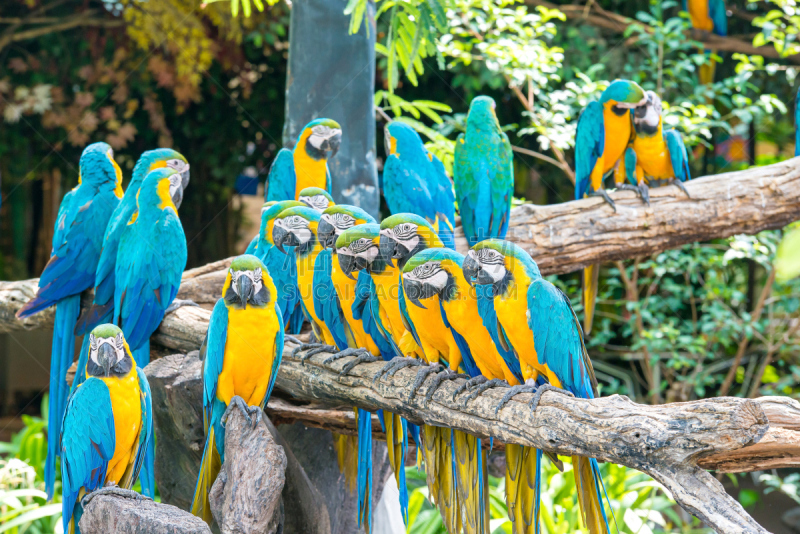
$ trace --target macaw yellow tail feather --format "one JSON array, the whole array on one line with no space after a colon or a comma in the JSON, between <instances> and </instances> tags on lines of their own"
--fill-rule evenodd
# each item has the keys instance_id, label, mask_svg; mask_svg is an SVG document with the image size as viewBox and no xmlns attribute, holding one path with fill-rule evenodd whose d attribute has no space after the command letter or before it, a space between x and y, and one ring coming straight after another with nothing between
<instances>
[{"instance_id":1,"label":"macaw yellow tail feather","mask_svg":"<svg viewBox=\"0 0 800 534\"><path fill-rule=\"evenodd\" d=\"M475 533L480 534L488 533L487 511L488 507L488 495L484 490L484 468L485 462L482 462L484 454L481 448L481 440L463 432L454 430L452 434L454 462L458 494L458 498L462 506L462 519L464 530L467 534Z\"/></svg>"},{"instance_id":2,"label":"macaw yellow tail feather","mask_svg":"<svg viewBox=\"0 0 800 534\"><path fill-rule=\"evenodd\" d=\"M600 265L590 265L583 270L583 283L582 298L584 309L584 333L588 336L591 332L596 300L598 291L599 269Z\"/></svg>"},{"instance_id":3,"label":"macaw yellow tail feather","mask_svg":"<svg viewBox=\"0 0 800 534\"><path fill-rule=\"evenodd\" d=\"M607 518L603 507L600 475L596 460L580 456L573 456L572 459L578 499L585 525L591 534L609 534Z\"/></svg>"},{"instance_id":4,"label":"macaw yellow tail feather","mask_svg":"<svg viewBox=\"0 0 800 534\"><path fill-rule=\"evenodd\" d=\"M335 449L340 472L344 474L347 489L352 493L355 492L358 475L358 445L357 436L338 434L334 433L333 436Z\"/></svg>"},{"instance_id":5,"label":"macaw yellow tail feather","mask_svg":"<svg viewBox=\"0 0 800 534\"><path fill-rule=\"evenodd\" d=\"M209 426L203 457L201 462L200 471L193 500L191 511L192 514L204 520L207 524L211 525L213 518L211 511L209 499L209 495L211 488L221 469L221 459L216 447L215 433L213 426Z\"/></svg>"},{"instance_id":6,"label":"macaw yellow tail feather","mask_svg":"<svg viewBox=\"0 0 800 534\"><path fill-rule=\"evenodd\" d=\"M424 445L423 456L424 454L426 477L431 501L440 511L446 530L451 533L461 532L461 508L456 487L454 462L451 433L451 429L425 425L422 430L421 434Z\"/></svg>"},{"instance_id":7,"label":"macaw yellow tail feather","mask_svg":"<svg viewBox=\"0 0 800 534\"><path fill-rule=\"evenodd\" d=\"M506 497L509 517L512 522L512 533L517 534L538 534L540 491L540 475L541 451L531 448L507 443L505 450L506 458Z\"/></svg>"}]
</instances>

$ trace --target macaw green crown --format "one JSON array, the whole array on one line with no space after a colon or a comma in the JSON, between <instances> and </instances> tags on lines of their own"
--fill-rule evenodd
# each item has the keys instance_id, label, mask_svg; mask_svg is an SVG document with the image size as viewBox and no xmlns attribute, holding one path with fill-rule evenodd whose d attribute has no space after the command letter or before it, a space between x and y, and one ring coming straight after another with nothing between
<instances>
[{"instance_id":1,"label":"macaw green crown","mask_svg":"<svg viewBox=\"0 0 800 534\"><path fill-rule=\"evenodd\" d=\"M235 258L231 264L231 268L235 271L252 271L258 268L261 268L262 272L267 272L266 266L255 256L249 254L245 254Z\"/></svg>"},{"instance_id":2,"label":"macaw green crown","mask_svg":"<svg viewBox=\"0 0 800 534\"><path fill-rule=\"evenodd\" d=\"M399 224L408 223L412 223L418 226L425 226L430 229L431 232L435 233L435 231L431 224L424 218L415 214L409 213L399 213L388 217L381 222L380 227L382 229L393 228Z\"/></svg>"},{"instance_id":3,"label":"macaw green crown","mask_svg":"<svg viewBox=\"0 0 800 534\"><path fill-rule=\"evenodd\" d=\"M496 105L494 99L488 96L478 96L473 99L470 104L468 116L468 122L477 122L482 124L485 122L490 122L497 123L497 119L495 111Z\"/></svg>"},{"instance_id":4,"label":"macaw green crown","mask_svg":"<svg viewBox=\"0 0 800 534\"><path fill-rule=\"evenodd\" d=\"M342 129L338 122L328 118L319 118L310 122L304 127L303 132L318 125L322 125L327 126L331 128Z\"/></svg>"},{"instance_id":5,"label":"macaw green crown","mask_svg":"<svg viewBox=\"0 0 800 534\"><path fill-rule=\"evenodd\" d=\"M319 195L324 195L330 202L334 202L332 196L325 190L321 188L315 187L308 187L300 191L299 196L304 197L311 197Z\"/></svg>"},{"instance_id":6,"label":"macaw green crown","mask_svg":"<svg viewBox=\"0 0 800 534\"><path fill-rule=\"evenodd\" d=\"M263 214L262 217L265 220L270 220L275 218L279 215L286 209L294 207L307 207L304 203L292 200L288 200L284 201L273 201L265 203L264 206L270 206Z\"/></svg>"},{"instance_id":7,"label":"macaw green crown","mask_svg":"<svg viewBox=\"0 0 800 534\"><path fill-rule=\"evenodd\" d=\"M356 206L343 204L339 204L330 207L323 211L323 214L333 215L334 214L341 213L348 214L357 220L356 224L376 224L377 222L371 215L361 208Z\"/></svg>"},{"instance_id":8,"label":"macaw green crown","mask_svg":"<svg viewBox=\"0 0 800 534\"><path fill-rule=\"evenodd\" d=\"M601 95L600 102L605 103L611 101L633 104L641 102L645 97L644 91L639 85L632 81L617 79L609 85Z\"/></svg>"},{"instance_id":9,"label":"macaw green crown","mask_svg":"<svg viewBox=\"0 0 800 534\"><path fill-rule=\"evenodd\" d=\"M123 333L121 329L115 325L108 323L96 326L90 333L97 338L104 338L102 339L112 338L116 337L118 334Z\"/></svg>"},{"instance_id":10,"label":"macaw green crown","mask_svg":"<svg viewBox=\"0 0 800 534\"><path fill-rule=\"evenodd\" d=\"M188 163L185 157L175 150L167 148L159 148L153 150L145 151L138 159L132 173L132 181L140 181L144 179L149 172L153 164L160 162L165 162L173 159L177 159Z\"/></svg>"},{"instance_id":11,"label":"macaw green crown","mask_svg":"<svg viewBox=\"0 0 800 534\"><path fill-rule=\"evenodd\" d=\"M272 201L268 201L262 204L262 209L265 208L267 208L274 205L278 203L279 202L274 200Z\"/></svg>"},{"instance_id":12,"label":"macaw green crown","mask_svg":"<svg viewBox=\"0 0 800 534\"><path fill-rule=\"evenodd\" d=\"M512 258L527 270L533 270L535 274L539 274L539 270L537 265L530 255L523 249L517 245L508 241L499 239L487 239L477 244L471 248L476 251L487 248L495 250L507 258Z\"/></svg>"},{"instance_id":13,"label":"macaw green crown","mask_svg":"<svg viewBox=\"0 0 800 534\"><path fill-rule=\"evenodd\" d=\"M278 218L285 218L293 215L297 215L305 219L310 222L317 222L320 220L321 214L315 210L303 204L303 206L291 207L280 212Z\"/></svg>"},{"instance_id":14,"label":"macaw green crown","mask_svg":"<svg viewBox=\"0 0 800 534\"><path fill-rule=\"evenodd\" d=\"M97 142L87 146L82 153L79 164L82 182L97 185L101 184L108 181L116 182L116 171L109 158L109 152L113 150L107 143L101 142Z\"/></svg>"},{"instance_id":15,"label":"macaw green crown","mask_svg":"<svg viewBox=\"0 0 800 534\"><path fill-rule=\"evenodd\" d=\"M423 250L414 255L405 265L403 271L405 273L411 272L414 268L429 262L438 262L446 269L448 263L452 263L459 268L463 265L464 256L456 251L446 248L432 248Z\"/></svg>"},{"instance_id":16,"label":"macaw green crown","mask_svg":"<svg viewBox=\"0 0 800 534\"><path fill-rule=\"evenodd\" d=\"M396 121L392 121L387 127L386 129L391 137L396 140L399 153L403 154L408 151L409 148L415 148L422 149L424 145L418 133L410 126L402 122Z\"/></svg>"},{"instance_id":17,"label":"macaw green crown","mask_svg":"<svg viewBox=\"0 0 800 534\"><path fill-rule=\"evenodd\" d=\"M369 239L374 241L378 239L379 237L380 226L376 223L370 223L366 224L359 224L343 232L337 239L336 244L336 248L343 248L360 239Z\"/></svg>"}]
</instances>

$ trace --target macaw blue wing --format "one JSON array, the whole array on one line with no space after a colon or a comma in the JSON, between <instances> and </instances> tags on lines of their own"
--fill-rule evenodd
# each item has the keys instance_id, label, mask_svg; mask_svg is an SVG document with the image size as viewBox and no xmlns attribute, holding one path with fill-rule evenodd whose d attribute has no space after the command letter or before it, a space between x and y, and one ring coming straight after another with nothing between
<instances>
[{"instance_id":1,"label":"macaw blue wing","mask_svg":"<svg viewBox=\"0 0 800 534\"><path fill-rule=\"evenodd\" d=\"M62 426L61 447L62 501L62 521L64 532L68 532L69 524L77 505L79 508L82 488L87 494L104 486L108 464L115 451L116 439L113 410L109 390L105 383L100 379L90 378L69 398Z\"/></svg>"},{"instance_id":2,"label":"macaw blue wing","mask_svg":"<svg viewBox=\"0 0 800 534\"><path fill-rule=\"evenodd\" d=\"M276 334L274 346L273 364L271 371L269 383L262 407L263 410L267 404L274 386L282 359L284 343L284 327L285 327L280 308L276 302L275 311L278 317L279 323L279 328Z\"/></svg>"},{"instance_id":3,"label":"macaw blue wing","mask_svg":"<svg viewBox=\"0 0 800 534\"><path fill-rule=\"evenodd\" d=\"M166 309L177 294L187 259L186 239L178 216L171 210L166 210L161 213L155 226L142 228L138 223L127 227L120 241L115 273L116 281L114 308L114 322L120 326L132 350L137 350L147 342L162 320Z\"/></svg>"},{"instance_id":4,"label":"macaw blue wing","mask_svg":"<svg viewBox=\"0 0 800 534\"><path fill-rule=\"evenodd\" d=\"M509 342L504 331L498 321L494 305L493 288L491 284L477 284L475 287L479 313L484 326L488 331L499 353L510 370L520 383L524 382L521 370L520 362Z\"/></svg>"},{"instance_id":5,"label":"macaw blue wing","mask_svg":"<svg viewBox=\"0 0 800 534\"><path fill-rule=\"evenodd\" d=\"M314 293L313 298L315 315L323 321L330 331L339 350L344 350L348 348L345 325L341 309L341 305L331 277L332 269L332 252L329 248L319 253L316 260L312 284Z\"/></svg>"},{"instance_id":6,"label":"macaw blue wing","mask_svg":"<svg viewBox=\"0 0 800 534\"><path fill-rule=\"evenodd\" d=\"M435 179L437 188L435 202L439 224L437 232L445 247L455 250L454 232L455 222L455 196L452 183L446 172L443 164L436 156L428 152L428 157L430 161Z\"/></svg>"},{"instance_id":7,"label":"macaw blue wing","mask_svg":"<svg viewBox=\"0 0 800 534\"><path fill-rule=\"evenodd\" d=\"M563 388L573 393L576 397L589 399L597 397L597 382L583 342L583 337L579 322L566 295L548 281L540 278L532 282L527 293L527 299L529 315L528 324L532 331L534 339L534 344L540 363L549 367L562 382Z\"/></svg>"},{"instance_id":8,"label":"macaw blue wing","mask_svg":"<svg viewBox=\"0 0 800 534\"><path fill-rule=\"evenodd\" d=\"M579 119L576 132L575 151L575 172L576 178L575 199L583 198L591 184L591 174L598 160L604 154L605 129L603 115L603 105L595 100L586 106Z\"/></svg>"},{"instance_id":9,"label":"macaw blue wing","mask_svg":"<svg viewBox=\"0 0 800 534\"><path fill-rule=\"evenodd\" d=\"M461 365L466 372L471 377L482 375L472 355L468 344L465 338L458 333L451 325L444 308L441 299L439 301L440 313L444 323L445 328L449 330L453 336L462 358Z\"/></svg>"},{"instance_id":10,"label":"macaw blue wing","mask_svg":"<svg viewBox=\"0 0 800 534\"><path fill-rule=\"evenodd\" d=\"M206 436L212 423L212 415L215 401L217 401L216 394L219 374L221 373L224 360L224 355L227 338L228 318L228 309L223 299L219 299L213 308L206 337L200 351L200 357L204 362L203 376L204 384L203 390L204 394L203 402L204 410L204 425Z\"/></svg>"},{"instance_id":11,"label":"macaw blue wing","mask_svg":"<svg viewBox=\"0 0 800 534\"><path fill-rule=\"evenodd\" d=\"M637 157L636 153L632 147L628 147L625 152L624 159L623 158L624 173L627 180L631 185L636 186L640 185L636 175Z\"/></svg>"},{"instance_id":12,"label":"macaw blue wing","mask_svg":"<svg viewBox=\"0 0 800 534\"><path fill-rule=\"evenodd\" d=\"M403 213L411 213L421 216L433 224L436 219L437 207L434 198L435 191L431 191L431 185L424 180L419 170L414 168L407 162L394 155L390 155L385 162L383 173L384 196L392 214Z\"/></svg>"},{"instance_id":13,"label":"macaw blue wing","mask_svg":"<svg viewBox=\"0 0 800 534\"><path fill-rule=\"evenodd\" d=\"M294 167L293 154L291 150L284 148L279 151L272 164L269 172L265 186L265 201L272 201L295 200L296 176Z\"/></svg>"},{"instance_id":14,"label":"macaw blue wing","mask_svg":"<svg viewBox=\"0 0 800 534\"><path fill-rule=\"evenodd\" d=\"M713 22L713 31L716 35L725 36L727 35L727 12L724 0L708 0L709 19L710 17Z\"/></svg>"},{"instance_id":15,"label":"macaw blue wing","mask_svg":"<svg viewBox=\"0 0 800 534\"><path fill-rule=\"evenodd\" d=\"M303 324L302 312L299 308L300 294L297 282L297 268L295 258L295 247L285 247L286 253L282 253L274 246L265 241L261 241L259 248L264 250L257 250L257 256L263 261L269 272L277 289L277 302L280 307L284 324L288 324L292 330Z\"/></svg>"},{"instance_id":16,"label":"macaw blue wing","mask_svg":"<svg viewBox=\"0 0 800 534\"><path fill-rule=\"evenodd\" d=\"M366 334L369 335L378 348L383 359L388 360L395 356L396 354L393 344L388 341L385 333L382 328L375 319L372 310L372 296L375 290L374 283L369 273L364 270L359 271L355 291L355 298L351 308L354 319L361 322Z\"/></svg>"},{"instance_id":17,"label":"macaw blue wing","mask_svg":"<svg viewBox=\"0 0 800 534\"><path fill-rule=\"evenodd\" d=\"M422 348L422 344L420 338L408 313L407 304L404 293L404 287L402 281L402 275L400 275L398 300L399 302L399 306L403 323L407 330L411 332L418 346Z\"/></svg>"},{"instance_id":18,"label":"macaw blue wing","mask_svg":"<svg viewBox=\"0 0 800 534\"><path fill-rule=\"evenodd\" d=\"M154 499L155 483L154 476L155 442L153 428L152 396L150 387L146 376L141 368L137 368L141 399L141 411L142 425L139 438L139 444L133 468L131 483L135 483L141 472L141 480L142 494Z\"/></svg>"},{"instance_id":19,"label":"macaw blue wing","mask_svg":"<svg viewBox=\"0 0 800 534\"><path fill-rule=\"evenodd\" d=\"M691 174L688 159L688 154L684 143L680 133L675 130L671 129L663 132L663 137L666 143L674 173L676 178L683 182L691 180Z\"/></svg>"},{"instance_id":20,"label":"macaw blue wing","mask_svg":"<svg viewBox=\"0 0 800 534\"><path fill-rule=\"evenodd\" d=\"M391 357L398 356L403 356L397 344L389 333L382 321L380 314L380 301L376 292L374 282L371 283L370 290L370 297L369 310L378 333L387 343L389 343L394 353L393 355L389 357L382 355L384 359L388 361ZM373 340L376 338L373 334Z\"/></svg>"},{"instance_id":21,"label":"macaw blue wing","mask_svg":"<svg viewBox=\"0 0 800 534\"><path fill-rule=\"evenodd\" d=\"M244 253L245 254L256 255L257 246L259 241L259 236L257 233L257 235L253 237L253 238L248 245Z\"/></svg>"}]
</instances>

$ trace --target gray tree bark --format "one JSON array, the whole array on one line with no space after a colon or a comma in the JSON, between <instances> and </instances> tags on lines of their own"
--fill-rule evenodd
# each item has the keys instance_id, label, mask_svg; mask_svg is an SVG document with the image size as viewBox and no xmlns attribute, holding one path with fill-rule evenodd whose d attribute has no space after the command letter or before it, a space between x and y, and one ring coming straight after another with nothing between
<instances>
[{"instance_id":1,"label":"gray tree bark","mask_svg":"<svg viewBox=\"0 0 800 534\"><path fill-rule=\"evenodd\" d=\"M174 506L158 503L148 499L137 500L113 495L99 495L90 500L86 506L79 525L82 533L87 534L211 534L211 530L204 521Z\"/></svg>"}]
</instances>

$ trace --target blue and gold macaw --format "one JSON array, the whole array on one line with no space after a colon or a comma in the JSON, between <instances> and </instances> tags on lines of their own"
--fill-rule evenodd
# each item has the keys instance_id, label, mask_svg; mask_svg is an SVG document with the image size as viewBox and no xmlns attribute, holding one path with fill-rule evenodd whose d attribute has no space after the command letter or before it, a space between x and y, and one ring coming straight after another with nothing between
<instances>
[{"instance_id":1,"label":"blue and gold macaw","mask_svg":"<svg viewBox=\"0 0 800 534\"><path fill-rule=\"evenodd\" d=\"M103 231L123 195L121 184L122 172L114 160L112 147L105 143L94 143L85 148L80 159L80 172L78 185L64 196L60 206L53 235L51 257L40 277L38 293L16 313L20 320L54 305L56 310L51 359L48 428L48 453L45 465L45 485L48 496L52 497L55 479L55 464L58 453L58 441L69 389L65 376L74 359L75 327L80 311L80 293L94 286L95 274L103 243Z\"/></svg>"},{"instance_id":2,"label":"blue and gold macaw","mask_svg":"<svg viewBox=\"0 0 800 534\"><path fill-rule=\"evenodd\" d=\"M275 247L272 236L275 218L284 210L293 207L301 207L306 205L298 201L288 200L286 201L264 203L261 213L261 223L259 233L254 239L251 253L260 259L266 266L277 288L277 301L282 312L283 320L288 332L293 335L300 334L304 320L303 311L300 302L300 295L297 283L297 266L293 247L285 247L285 254Z\"/></svg>"},{"instance_id":3,"label":"blue and gold macaw","mask_svg":"<svg viewBox=\"0 0 800 534\"><path fill-rule=\"evenodd\" d=\"M484 239L496 237L504 238L507 232L514 185L513 153L507 135L502 131L495 112L496 102L489 96L480 96L473 99L470 105L465 133L460 134L455 144L454 164L453 168L455 189L463 228L470 246Z\"/></svg>"},{"instance_id":4,"label":"blue and gold macaw","mask_svg":"<svg viewBox=\"0 0 800 534\"><path fill-rule=\"evenodd\" d=\"M86 313L80 317L75 334L83 335L99 324L112 322L114 310L115 270L119 242L123 232L137 209L137 195L146 176L152 171L158 169L171 169L181 175L181 193L174 202L179 209L183 196L183 192L188 185L190 178L189 164L184 156L172 149L161 148L144 152L140 157L134 167L131 180L126 189L121 201L113 213L105 230L102 249L95 276L92 314ZM137 361L138 366L145 367L149 361L149 353L146 362ZM81 354L86 353L86 338L81 349Z\"/></svg>"},{"instance_id":5,"label":"blue and gold macaw","mask_svg":"<svg viewBox=\"0 0 800 534\"><path fill-rule=\"evenodd\" d=\"M673 129L663 131L661 100L654 91L646 91L647 103L636 108L634 114L634 124L635 134L632 146L626 150L624 165L626 177L649 206L649 196L648 185L664 183L677 185L688 197L688 192L682 183L691 179L687 150L680 133Z\"/></svg>"},{"instance_id":6,"label":"blue and gold macaw","mask_svg":"<svg viewBox=\"0 0 800 534\"><path fill-rule=\"evenodd\" d=\"M425 218L436 230L439 237L447 247L455 249L453 231L455 223L455 198L452 184L441 161L426 149L419 135L408 125L394 120L385 128L386 160L383 170L383 195L392 214L413 213Z\"/></svg>"},{"instance_id":7,"label":"blue and gold macaw","mask_svg":"<svg viewBox=\"0 0 800 534\"><path fill-rule=\"evenodd\" d=\"M317 187L331 192L331 178L327 163L336 153L341 143L342 130L338 122L321 117L308 123L299 135L297 143L293 150L284 148L279 151L270 169L265 186L265 201L298 200L301 191L307 187Z\"/></svg>"},{"instance_id":8,"label":"blue and gold macaw","mask_svg":"<svg viewBox=\"0 0 800 534\"><path fill-rule=\"evenodd\" d=\"M589 196L600 196L616 210L615 205L603 188L603 178L615 169L620 162L632 136L632 109L646 101L644 91L637 83L627 80L615 80L601 95L600 100L589 103L580 116L577 126L575 148L575 198L580 199ZM591 331L598 286L599 266L593 265L583 270L584 330L588 336Z\"/></svg>"},{"instance_id":9,"label":"blue and gold macaw","mask_svg":"<svg viewBox=\"0 0 800 534\"><path fill-rule=\"evenodd\" d=\"M137 367L121 330L114 325L104 324L97 327L86 337L90 338L85 371L88 379L70 395L64 417L60 443L62 487L62 525L65 533L80 534L79 523L83 511L82 500L85 495L94 493L129 494L145 461L145 452L153 438L152 399L149 384L141 368Z\"/></svg>"},{"instance_id":10,"label":"blue and gold macaw","mask_svg":"<svg viewBox=\"0 0 800 534\"><path fill-rule=\"evenodd\" d=\"M572 309L568 297L549 282L542 278L537 265L525 251L512 243L501 240L486 240L473 247L463 261L464 277L480 286L492 287L492 303L500 349L513 352L519 362L525 384L512 387L498 406L498 411L516 394L525 391L540 394L548 389L557 389L580 398L591 399L598 397L596 378L584 344L579 320ZM592 534L608 533L608 522L602 499L604 489L597 462L594 458L574 456L572 460L579 502L586 526ZM547 385L537 385L537 381L545 381ZM538 396L533 404L534 408L538 403ZM537 468L536 479L540 476Z\"/></svg>"},{"instance_id":11,"label":"blue and gold macaw","mask_svg":"<svg viewBox=\"0 0 800 534\"><path fill-rule=\"evenodd\" d=\"M203 400L206 441L191 512L211 524L212 516L208 499L209 492L220 471L225 455L225 422L227 410L234 406L242 410L248 422L254 416L259 420L271 394L282 358L284 337L284 328L281 310L276 301L277 290L265 265L253 255L242 255L233 260L222 289L222 298L218 300L212 312L206 337L200 351L203 362Z\"/></svg>"},{"instance_id":12,"label":"blue and gold macaw","mask_svg":"<svg viewBox=\"0 0 800 534\"><path fill-rule=\"evenodd\" d=\"M302 190L299 195L299 201L305 205L321 213L330 206L334 206L335 204L331 195L323 189L316 187L309 187Z\"/></svg>"},{"instance_id":13,"label":"blue and gold macaw","mask_svg":"<svg viewBox=\"0 0 800 534\"><path fill-rule=\"evenodd\" d=\"M683 0L683 9L688 12L691 24L693 28L723 36L727 36L727 14L724 0ZM708 84L713 82L714 77L715 63L715 59L710 59L708 62L700 66L699 75L700 84ZM712 50L707 50L708 54Z\"/></svg>"}]
</instances>

